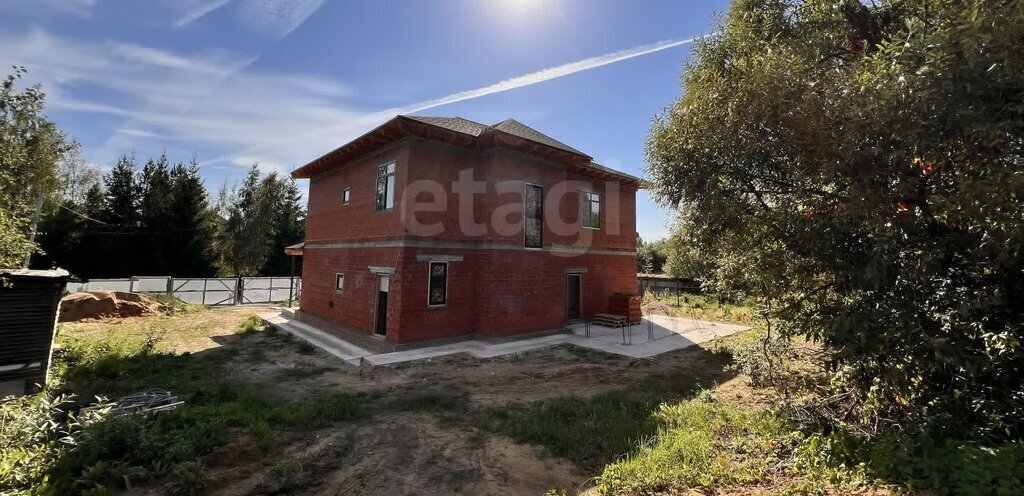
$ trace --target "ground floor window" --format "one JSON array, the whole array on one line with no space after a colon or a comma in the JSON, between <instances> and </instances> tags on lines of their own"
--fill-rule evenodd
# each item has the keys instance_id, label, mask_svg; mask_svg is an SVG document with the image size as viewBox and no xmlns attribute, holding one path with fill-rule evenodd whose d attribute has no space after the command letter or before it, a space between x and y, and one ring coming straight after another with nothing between
<instances>
[{"instance_id":1,"label":"ground floor window","mask_svg":"<svg viewBox=\"0 0 1024 496\"><path fill-rule=\"evenodd\" d=\"M447 272L448 266L447 262L430 262L429 267L429 278L428 305L432 306L439 305L445 305L447 298Z\"/></svg>"},{"instance_id":2,"label":"ground floor window","mask_svg":"<svg viewBox=\"0 0 1024 496\"><path fill-rule=\"evenodd\" d=\"M335 288L336 292L342 292L344 288L344 274L340 273L338 273L337 275L336 273Z\"/></svg>"}]
</instances>

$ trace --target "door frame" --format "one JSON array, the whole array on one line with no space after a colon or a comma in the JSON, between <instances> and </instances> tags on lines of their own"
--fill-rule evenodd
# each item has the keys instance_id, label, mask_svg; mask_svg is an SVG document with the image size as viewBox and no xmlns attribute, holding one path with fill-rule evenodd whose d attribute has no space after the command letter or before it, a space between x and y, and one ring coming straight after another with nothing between
<instances>
[{"instance_id":1,"label":"door frame","mask_svg":"<svg viewBox=\"0 0 1024 496\"><path fill-rule=\"evenodd\" d=\"M374 312L374 322L372 335L387 337L387 308L383 316L380 315L380 301L382 292L388 295L390 294L390 274L377 273L374 304L373 312ZM384 278L388 278L388 291L381 291L381 283ZM384 333L379 333L377 332L382 316L384 320ZM386 304L389 303L389 296L386 297Z\"/></svg>"},{"instance_id":2,"label":"door frame","mask_svg":"<svg viewBox=\"0 0 1024 496\"><path fill-rule=\"evenodd\" d=\"M566 275L565 289L566 287L566 312L565 316L567 321L583 320L584 311L583 310L583 272L568 272ZM571 280L575 277L578 281L577 294L577 302L579 310L579 315L574 318L570 317L569 312L569 302Z\"/></svg>"}]
</instances>

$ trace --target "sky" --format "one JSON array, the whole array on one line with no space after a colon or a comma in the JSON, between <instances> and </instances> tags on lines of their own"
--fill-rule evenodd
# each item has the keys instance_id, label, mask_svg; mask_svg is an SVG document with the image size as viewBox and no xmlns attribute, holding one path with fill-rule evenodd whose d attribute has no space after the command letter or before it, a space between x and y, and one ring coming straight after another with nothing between
<instances>
[{"instance_id":1,"label":"sky","mask_svg":"<svg viewBox=\"0 0 1024 496\"><path fill-rule=\"evenodd\" d=\"M635 0L3 0L0 4L0 64L8 71L14 65L27 68L26 83L41 83L48 99L47 115L82 145L84 158L107 171L121 154L134 153L140 162L165 152L173 163L197 157L209 191L238 181L254 162L264 171L288 172L400 114L460 116L489 125L512 117L594 157L596 162L642 177L644 143L653 118L682 93L678 78L692 45L689 40L711 32L716 14L727 8L727 1ZM646 241L665 237L670 216L641 191L637 195L637 230Z\"/></svg>"}]
</instances>

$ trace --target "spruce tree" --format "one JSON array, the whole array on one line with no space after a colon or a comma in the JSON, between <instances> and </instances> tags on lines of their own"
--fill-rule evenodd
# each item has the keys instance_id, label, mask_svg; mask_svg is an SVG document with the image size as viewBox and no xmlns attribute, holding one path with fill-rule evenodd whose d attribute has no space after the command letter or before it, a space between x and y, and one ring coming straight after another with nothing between
<instances>
[{"instance_id":1,"label":"spruce tree","mask_svg":"<svg viewBox=\"0 0 1024 496\"><path fill-rule=\"evenodd\" d=\"M170 203L171 219L167 227L171 230L169 244L174 254L170 268L170 275L181 277L206 277L214 274L213 249L215 223L214 214L201 178L197 161L194 157L189 164L178 164L173 167L170 174L172 183Z\"/></svg>"},{"instance_id":2,"label":"spruce tree","mask_svg":"<svg viewBox=\"0 0 1024 496\"><path fill-rule=\"evenodd\" d=\"M171 258L175 256L175 251L169 244L173 234L170 229L171 217L171 192L172 188L170 172L166 155L162 155L157 159L151 159L145 164L139 177L139 220L140 234L136 240L139 248L145 250L146 256L140 258L140 269L144 275L166 275L173 264Z\"/></svg>"},{"instance_id":3,"label":"spruce tree","mask_svg":"<svg viewBox=\"0 0 1024 496\"><path fill-rule=\"evenodd\" d=\"M275 191L274 200L274 231L267 262L262 272L266 275L289 275L291 270L291 257L284 253L285 247L301 242L304 238L305 232L305 211L302 205L302 197L293 179L278 179L273 186Z\"/></svg>"},{"instance_id":4,"label":"spruce tree","mask_svg":"<svg viewBox=\"0 0 1024 496\"><path fill-rule=\"evenodd\" d=\"M128 277L137 274L136 270L143 266L138 262L148 256L138 236L140 221L139 209L141 197L141 192L136 175L137 169L134 156L126 155L120 158L110 173L104 176L106 194L104 209L99 219L106 223L101 232L96 232L94 248L97 262L107 269L99 275L106 277Z\"/></svg>"}]
</instances>

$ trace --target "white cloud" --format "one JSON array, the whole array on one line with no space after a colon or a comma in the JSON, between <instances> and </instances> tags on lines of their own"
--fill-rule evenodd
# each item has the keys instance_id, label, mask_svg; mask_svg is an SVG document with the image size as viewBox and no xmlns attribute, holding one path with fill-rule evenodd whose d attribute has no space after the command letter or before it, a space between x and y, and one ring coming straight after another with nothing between
<instances>
[{"instance_id":1,"label":"white cloud","mask_svg":"<svg viewBox=\"0 0 1024 496\"><path fill-rule=\"evenodd\" d=\"M91 17L91 8L97 4L97 0L4 0L0 5L0 11L18 11L31 13L35 13L41 8L51 11L56 11L76 15L82 17Z\"/></svg>"},{"instance_id":2,"label":"white cloud","mask_svg":"<svg viewBox=\"0 0 1024 496\"><path fill-rule=\"evenodd\" d=\"M226 5L235 0L214 0L207 1L198 5L191 5L187 2L183 5L188 9L183 16L174 23L175 27L184 27Z\"/></svg>"},{"instance_id":3,"label":"white cloud","mask_svg":"<svg viewBox=\"0 0 1024 496\"><path fill-rule=\"evenodd\" d=\"M182 1L178 0L172 5L183 11L182 15L173 25L180 28L186 27L205 16L234 3L237 17L239 22L250 29L276 37L286 36L303 24L307 18L315 12L324 4L326 0L194 0Z\"/></svg>"},{"instance_id":4,"label":"white cloud","mask_svg":"<svg viewBox=\"0 0 1024 496\"><path fill-rule=\"evenodd\" d=\"M247 155L270 153L274 150L295 149L298 153L291 158L312 159L363 133L368 129L398 114L411 114L454 103L469 100L528 86L676 47L693 43L698 37L657 42L544 69L478 88L459 92L438 98L408 105L360 115L350 120L342 121L323 127L315 127L301 134L301 138L293 136L259 144L240 153ZM295 148L299 141L315 146L307 149ZM231 154L214 160L230 160Z\"/></svg>"},{"instance_id":5,"label":"white cloud","mask_svg":"<svg viewBox=\"0 0 1024 496\"><path fill-rule=\"evenodd\" d=\"M22 64L28 66L31 82L43 82L51 109L124 118L101 149L89 151L92 159L103 162L138 146L163 146L174 141L187 150L202 149L229 152L220 157L200 156L208 166L248 166L257 161L264 170L287 171L357 136L396 114L412 113L527 86L690 43L692 40L671 40L617 52L549 68L482 87L412 104L378 111L367 111L357 103L353 89L341 82L299 74L268 74L255 71L249 66L255 57L220 50L180 53L139 45L65 38L37 29L18 37L0 32L0 65Z\"/></svg>"},{"instance_id":6,"label":"white cloud","mask_svg":"<svg viewBox=\"0 0 1024 496\"><path fill-rule=\"evenodd\" d=\"M611 53L540 70L535 72L505 80L491 85L456 93L436 99L409 106L404 113L414 113L440 106L481 97L539 83L641 56L684 45L694 42L697 38L668 40Z\"/></svg>"},{"instance_id":7,"label":"white cloud","mask_svg":"<svg viewBox=\"0 0 1024 496\"><path fill-rule=\"evenodd\" d=\"M257 30L265 30L281 37L288 35L297 28L311 15L315 12L324 4L325 0L240 0L239 9L242 22Z\"/></svg>"}]
</instances>

